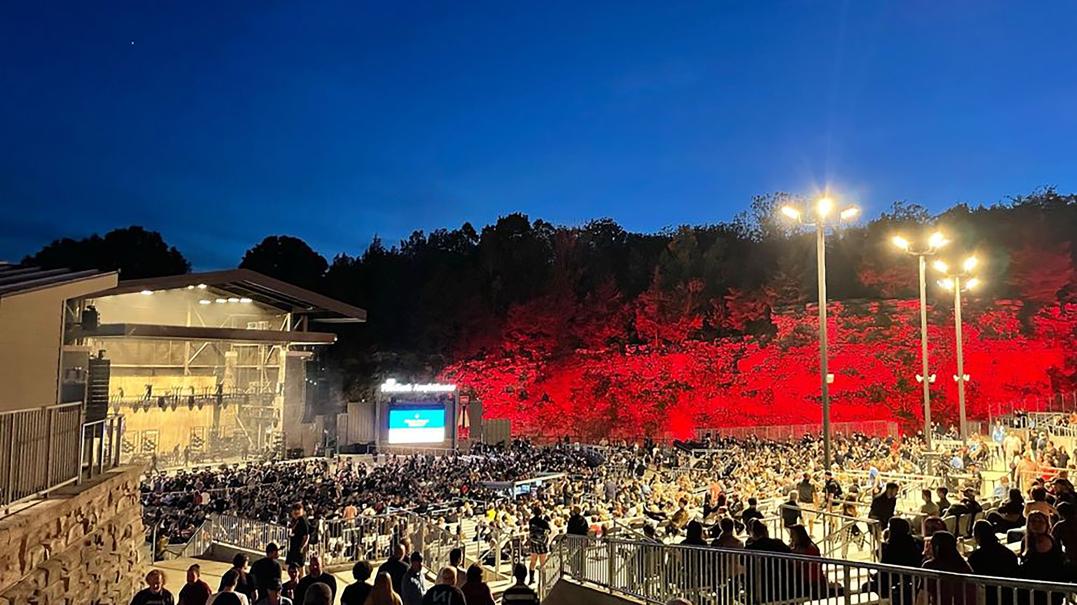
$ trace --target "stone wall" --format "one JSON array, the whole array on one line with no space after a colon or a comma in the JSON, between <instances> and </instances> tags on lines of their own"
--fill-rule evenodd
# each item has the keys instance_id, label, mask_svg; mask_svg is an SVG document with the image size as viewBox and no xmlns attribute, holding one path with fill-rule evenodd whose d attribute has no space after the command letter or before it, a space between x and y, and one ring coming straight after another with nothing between
<instances>
[{"instance_id":1,"label":"stone wall","mask_svg":"<svg viewBox=\"0 0 1077 605\"><path fill-rule=\"evenodd\" d=\"M146 570L142 565L147 558L138 491L139 467L123 467L108 472L92 481L58 490L48 499L31 505L0 519L0 605L84 605L126 605L142 583Z\"/></svg>"}]
</instances>

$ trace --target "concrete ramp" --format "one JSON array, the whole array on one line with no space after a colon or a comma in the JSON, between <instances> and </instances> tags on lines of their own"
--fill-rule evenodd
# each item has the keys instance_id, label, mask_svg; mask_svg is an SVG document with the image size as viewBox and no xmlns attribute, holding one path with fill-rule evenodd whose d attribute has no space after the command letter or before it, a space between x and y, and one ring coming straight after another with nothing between
<instances>
[{"instance_id":1,"label":"concrete ramp","mask_svg":"<svg viewBox=\"0 0 1077 605\"><path fill-rule=\"evenodd\" d=\"M600 589L562 578L556 582L543 601L543 605L642 605L642 601L617 595L611 594Z\"/></svg>"}]
</instances>

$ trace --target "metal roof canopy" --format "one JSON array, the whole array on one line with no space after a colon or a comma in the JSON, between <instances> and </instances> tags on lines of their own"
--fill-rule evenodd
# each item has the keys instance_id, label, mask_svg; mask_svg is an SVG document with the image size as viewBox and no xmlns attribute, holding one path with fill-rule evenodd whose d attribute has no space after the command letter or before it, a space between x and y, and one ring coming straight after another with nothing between
<instances>
[{"instance_id":1,"label":"metal roof canopy","mask_svg":"<svg viewBox=\"0 0 1077 605\"><path fill-rule=\"evenodd\" d=\"M367 314L365 310L317 293L248 269L227 270L121 281L117 287L95 293L92 298L139 292L146 290L154 291L159 290L185 289L189 286L205 285L232 293L240 297L247 297L266 305L295 314L308 316L309 321L325 323L360 323L366 321Z\"/></svg>"},{"instance_id":2,"label":"metal roof canopy","mask_svg":"<svg viewBox=\"0 0 1077 605\"><path fill-rule=\"evenodd\" d=\"M210 341L229 341L265 344L320 345L334 344L336 336L330 333L300 331L254 330L234 328L222 328L195 326L175 326L151 324L114 323L100 325L95 328L87 329L80 326L72 326L70 335L74 338L93 338L97 339L120 338L177 340Z\"/></svg>"},{"instance_id":3,"label":"metal roof canopy","mask_svg":"<svg viewBox=\"0 0 1077 605\"><path fill-rule=\"evenodd\" d=\"M115 275L116 271L106 272L91 270L74 271L67 269L44 269L34 266L0 263L0 297L24 293L94 278Z\"/></svg>"}]
</instances>

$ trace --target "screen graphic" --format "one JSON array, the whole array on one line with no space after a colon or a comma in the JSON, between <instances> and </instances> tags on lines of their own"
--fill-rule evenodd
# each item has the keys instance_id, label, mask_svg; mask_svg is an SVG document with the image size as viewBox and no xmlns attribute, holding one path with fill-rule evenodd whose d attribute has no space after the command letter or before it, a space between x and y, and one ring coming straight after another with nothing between
<instances>
[{"instance_id":1,"label":"screen graphic","mask_svg":"<svg viewBox=\"0 0 1077 605\"><path fill-rule=\"evenodd\" d=\"M388 443L397 444L442 443L446 437L445 408L398 408L389 410Z\"/></svg>"}]
</instances>

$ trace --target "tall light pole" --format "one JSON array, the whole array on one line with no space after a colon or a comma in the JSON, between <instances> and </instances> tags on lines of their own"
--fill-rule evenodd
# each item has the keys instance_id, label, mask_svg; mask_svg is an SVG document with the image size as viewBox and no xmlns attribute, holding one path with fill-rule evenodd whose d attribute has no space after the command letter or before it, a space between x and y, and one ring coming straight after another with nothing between
<instances>
[{"instance_id":1,"label":"tall light pole","mask_svg":"<svg viewBox=\"0 0 1077 605\"><path fill-rule=\"evenodd\" d=\"M963 440L968 438L965 395L965 384L969 379L969 375L964 372L961 302L961 294L963 289L972 290L980 284L979 279L971 275L972 270L977 266L977 258L971 255L963 261L959 271L953 271L945 262L938 260L933 263L933 267L945 276L938 284L946 289L954 292L954 304L955 330L957 365L957 374L953 377L958 385L960 423L960 435Z\"/></svg>"},{"instance_id":2,"label":"tall light pole","mask_svg":"<svg viewBox=\"0 0 1077 605\"><path fill-rule=\"evenodd\" d=\"M834 200L825 196L816 200L811 210L815 220L805 220L805 213L796 207L787 205L781 208L782 215L803 225L815 227L816 237L820 358L820 369L822 404L823 462L825 470L831 467L831 443L829 383L831 379L828 370L828 351L825 255L825 231L828 224L836 224L854 219L859 213L859 208L851 205L844 208L834 216Z\"/></svg>"},{"instance_id":3,"label":"tall light pole","mask_svg":"<svg viewBox=\"0 0 1077 605\"><path fill-rule=\"evenodd\" d=\"M925 246L921 248L914 248L910 242L901 236L894 236L891 240L894 245L903 251L918 258L920 310L922 373L917 376L917 380L921 382L923 387L924 430L925 445L929 452L932 448L932 428L930 398L930 383L934 382L935 376L929 373L926 298L926 257L935 255L939 249L949 243L942 233L936 231L928 238Z\"/></svg>"}]
</instances>

